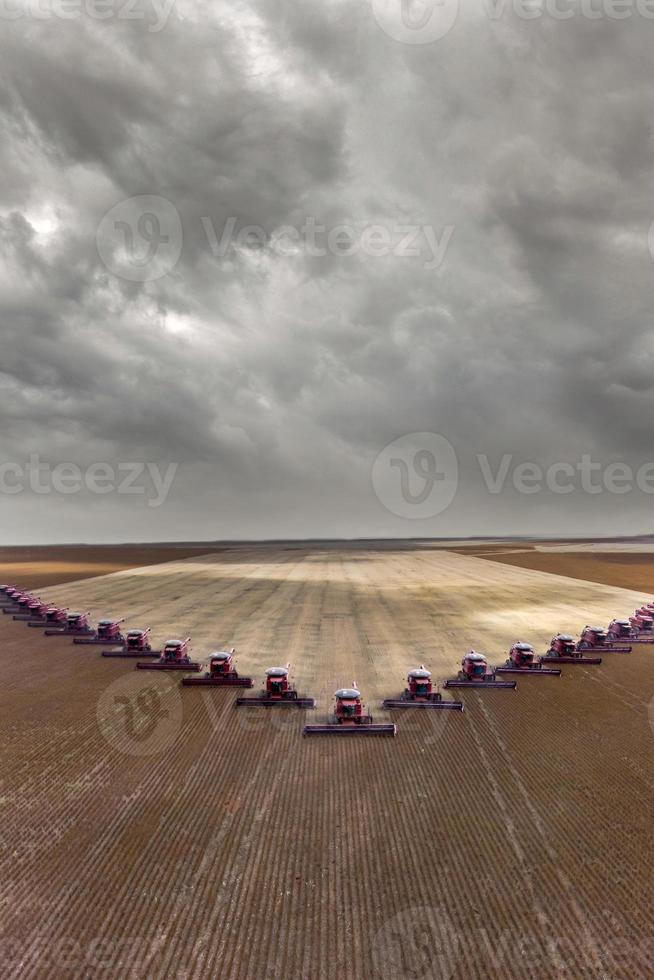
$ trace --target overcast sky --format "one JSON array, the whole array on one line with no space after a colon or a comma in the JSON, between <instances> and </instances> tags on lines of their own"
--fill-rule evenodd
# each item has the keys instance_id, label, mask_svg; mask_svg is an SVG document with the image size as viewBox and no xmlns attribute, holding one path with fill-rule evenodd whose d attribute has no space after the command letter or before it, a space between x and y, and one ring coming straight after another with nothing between
<instances>
[{"instance_id":1,"label":"overcast sky","mask_svg":"<svg viewBox=\"0 0 654 980\"><path fill-rule=\"evenodd\" d=\"M540 533L639 533L654 525L654 467L637 470L652 461L654 262L647 242L654 209L652 153L654 6L622 4L618 20L608 0L551 0L543 7L447 1L440 8L389 0L268 0L239 4L101 0L2 0L0 56L3 65L0 205L2 336L1 522L3 542ZM584 474L584 456L600 468Z\"/></svg>"}]
</instances>

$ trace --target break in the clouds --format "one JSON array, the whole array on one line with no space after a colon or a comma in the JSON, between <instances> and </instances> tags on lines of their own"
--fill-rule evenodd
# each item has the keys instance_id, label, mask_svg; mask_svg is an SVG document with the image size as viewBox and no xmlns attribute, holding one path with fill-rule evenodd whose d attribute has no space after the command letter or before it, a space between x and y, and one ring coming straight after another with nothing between
<instances>
[{"instance_id":1,"label":"break in the clouds","mask_svg":"<svg viewBox=\"0 0 654 980\"><path fill-rule=\"evenodd\" d=\"M2 463L1 513L5 541L312 536L636 532L648 528L654 495L639 468L654 459L651 425L654 402L654 264L647 239L654 212L651 69L654 8L599 0L488 4L345 0L320 4L283 0L240 3L41 1L2 0L0 186ZM425 505L431 490L453 489L447 462L411 433L438 433L455 451L456 491L447 509ZM129 491L118 492L125 465L143 467ZM37 491L28 476L36 455L41 469ZM389 466L381 485L373 475L376 460ZM584 457L596 468L583 477Z\"/></svg>"}]
</instances>

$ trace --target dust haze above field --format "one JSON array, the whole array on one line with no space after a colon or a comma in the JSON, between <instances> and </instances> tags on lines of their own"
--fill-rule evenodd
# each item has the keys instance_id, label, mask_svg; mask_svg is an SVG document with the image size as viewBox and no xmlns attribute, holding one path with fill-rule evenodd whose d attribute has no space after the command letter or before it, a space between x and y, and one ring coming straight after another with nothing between
<instances>
[{"instance_id":1,"label":"dust haze above field","mask_svg":"<svg viewBox=\"0 0 654 980\"><path fill-rule=\"evenodd\" d=\"M141 2L134 17L81 15L55 19L15 4L25 15L3 20L0 48L5 75L0 94L0 318L2 333L0 458L24 467L33 453L48 464L177 466L166 499L114 489L105 493L19 490L0 494L4 543L294 537L638 533L649 528L652 494L640 488L585 490L575 469L584 455L605 468L622 460L635 471L654 456L649 432L654 400L650 325L654 283L647 233L654 214L650 59L654 22L630 7L630 16L591 19L571 3L572 17L520 18L512 5L463 5L448 35L428 44L396 42L381 26L383 1L310 4L284 0L203 6ZM386 507L370 484L373 460L389 442L416 431L441 433L458 458L458 489L449 508L417 521ZM106 214L118 206L123 229L138 231L138 207L120 203L147 195L168 201L180 221L179 257L160 278L122 277L97 241ZM325 228L381 226L394 241L386 255L336 244L317 255L288 231L306 228L309 221ZM572 466L572 491L516 488L515 465ZM510 456L505 483L491 493L476 456L486 456L492 473ZM264 241L220 243L231 218L235 236L248 225L263 229ZM410 247L397 242L407 225L418 231Z\"/></svg>"}]
</instances>

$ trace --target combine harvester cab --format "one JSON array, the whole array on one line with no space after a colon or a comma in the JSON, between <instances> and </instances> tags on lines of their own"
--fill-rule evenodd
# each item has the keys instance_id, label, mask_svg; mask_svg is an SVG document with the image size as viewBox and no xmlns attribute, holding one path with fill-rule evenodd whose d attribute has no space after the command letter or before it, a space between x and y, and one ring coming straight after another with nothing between
<instances>
[{"instance_id":1,"label":"combine harvester cab","mask_svg":"<svg viewBox=\"0 0 654 980\"><path fill-rule=\"evenodd\" d=\"M128 630L124 637L122 649L118 650L102 650L102 656L109 658L161 658L161 650L153 651L150 642L149 636L151 631L150 626L146 629L137 628Z\"/></svg>"},{"instance_id":2,"label":"combine harvester cab","mask_svg":"<svg viewBox=\"0 0 654 980\"><path fill-rule=\"evenodd\" d=\"M44 629L44 627L55 626L59 626L62 628L65 626L67 614L67 607L58 607L49 605L46 609L44 615L39 619L33 621L31 620L27 622L28 627Z\"/></svg>"},{"instance_id":3,"label":"combine harvester cab","mask_svg":"<svg viewBox=\"0 0 654 980\"><path fill-rule=\"evenodd\" d=\"M500 675L505 674L528 674L534 676L561 676L561 670L557 668L545 668L539 660L537 660L533 646L521 641L514 643L503 666L496 668L495 673Z\"/></svg>"},{"instance_id":4,"label":"combine harvester cab","mask_svg":"<svg viewBox=\"0 0 654 980\"><path fill-rule=\"evenodd\" d=\"M409 708L455 710L463 711L464 707L463 703L459 701L444 700L440 692L434 691L431 679L431 672L422 665L410 671L407 676L407 686L398 699L387 699L382 702L382 708Z\"/></svg>"},{"instance_id":5,"label":"combine harvester cab","mask_svg":"<svg viewBox=\"0 0 654 980\"><path fill-rule=\"evenodd\" d=\"M629 653L632 649L631 645L615 643L610 636L607 631L597 626L586 626L581 635L580 639L576 645L576 650L588 653L596 652Z\"/></svg>"},{"instance_id":6,"label":"combine harvester cab","mask_svg":"<svg viewBox=\"0 0 654 980\"><path fill-rule=\"evenodd\" d=\"M258 697L236 698L235 705L239 707L282 707L315 708L315 702L314 698L299 698L296 689L289 682L290 663L283 667L271 667L266 670L266 679L264 688Z\"/></svg>"},{"instance_id":7,"label":"combine harvester cab","mask_svg":"<svg viewBox=\"0 0 654 980\"><path fill-rule=\"evenodd\" d=\"M348 736L379 736L394 737L397 732L396 724L375 724L371 715L365 711L361 699L361 695L354 682L351 688L338 689L335 693L335 706L334 713L326 724L311 725L305 726L302 734L306 736L323 735Z\"/></svg>"},{"instance_id":8,"label":"combine harvester cab","mask_svg":"<svg viewBox=\"0 0 654 980\"><path fill-rule=\"evenodd\" d=\"M558 663L574 665L598 665L602 663L602 658L598 657L586 657L577 648L573 637L568 634L558 634L550 641L550 647L544 657L540 657L540 662L545 664Z\"/></svg>"},{"instance_id":9,"label":"combine harvester cab","mask_svg":"<svg viewBox=\"0 0 654 980\"><path fill-rule=\"evenodd\" d=\"M629 620L632 631L631 643L654 643L654 620L649 612L645 613L641 610L637 610Z\"/></svg>"},{"instance_id":10,"label":"combine harvester cab","mask_svg":"<svg viewBox=\"0 0 654 980\"><path fill-rule=\"evenodd\" d=\"M13 615L13 619L17 621L29 622L33 620L38 620L42 623L45 618L45 614L50 606L38 598L31 598L22 611Z\"/></svg>"},{"instance_id":11,"label":"combine harvester cab","mask_svg":"<svg viewBox=\"0 0 654 980\"><path fill-rule=\"evenodd\" d=\"M71 612L66 615L65 622L62 623L60 628L45 629L45 636L64 635L80 636L92 634L95 632L90 624L88 612Z\"/></svg>"},{"instance_id":12,"label":"combine harvester cab","mask_svg":"<svg viewBox=\"0 0 654 980\"><path fill-rule=\"evenodd\" d=\"M235 648L227 651L216 651L209 656L208 670L202 677L187 677L182 679L182 685L187 686L234 687L253 688L253 678L241 676L236 672L234 656Z\"/></svg>"},{"instance_id":13,"label":"combine harvester cab","mask_svg":"<svg viewBox=\"0 0 654 980\"><path fill-rule=\"evenodd\" d=\"M124 620L100 619L97 628L89 637L75 637L72 643L76 644L87 645L111 644L123 646L125 639L120 629L120 627Z\"/></svg>"},{"instance_id":14,"label":"combine harvester cab","mask_svg":"<svg viewBox=\"0 0 654 980\"><path fill-rule=\"evenodd\" d=\"M495 672L489 669L486 658L481 654L471 650L462 660L461 669L458 673L456 678L446 680L444 684L445 689L472 687L480 690L493 689L515 689L517 685L515 681L507 681L497 680Z\"/></svg>"},{"instance_id":15,"label":"combine harvester cab","mask_svg":"<svg viewBox=\"0 0 654 980\"><path fill-rule=\"evenodd\" d=\"M158 660L149 662L137 662L136 669L160 670L179 670L196 672L200 670L201 664L190 659L190 636L183 640L168 640L162 650Z\"/></svg>"}]
</instances>

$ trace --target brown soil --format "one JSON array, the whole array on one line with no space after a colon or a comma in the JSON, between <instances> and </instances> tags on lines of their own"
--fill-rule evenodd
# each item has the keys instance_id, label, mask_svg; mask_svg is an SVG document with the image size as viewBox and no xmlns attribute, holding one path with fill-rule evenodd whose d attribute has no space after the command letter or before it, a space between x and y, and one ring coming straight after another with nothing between
<instances>
[{"instance_id":1,"label":"brown soil","mask_svg":"<svg viewBox=\"0 0 654 980\"><path fill-rule=\"evenodd\" d=\"M197 546L169 544L145 544L141 545L125 545L87 546L81 545L59 546L12 546L0 547L0 580L9 584L32 589L41 588L59 583L109 574L127 568L155 564L222 550L205 545Z\"/></svg>"},{"instance_id":2,"label":"brown soil","mask_svg":"<svg viewBox=\"0 0 654 980\"><path fill-rule=\"evenodd\" d=\"M646 592L650 595L654 595L654 548L652 553L588 552L541 552L533 550L522 552L487 553L476 552L477 556L493 561L563 576Z\"/></svg>"},{"instance_id":3,"label":"brown soil","mask_svg":"<svg viewBox=\"0 0 654 980\"><path fill-rule=\"evenodd\" d=\"M602 667L564 667L561 678L520 678L517 691L461 692L465 712L395 712L397 739L302 739L302 725L326 717L335 687L357 681L377 719L390 720L378 701L401 690L406 669L423 661L439 679L453 673L463 652L474 644L498 663L518 636L543 647L554 632L630 611L643 594L435 550L270 549L247 546L48 589L47 597L102 614L122 613L130 625L152 625L155 641L192 632L194 651L200 658L219 643L237 645L240 671L260 679L265 665L291 660L298 690L317 697L316 712L234 709L234 691L179 688L179 676L136 671L130 662L101 658L97 648L77 647L1 617L0 679L4 696L0 750L2 822L2 974L8 978L108 977L401 980L515 978L649 978L652 974L654 839L650 831L654 767L652 748L653 649L606 657Z\"/></svg>"}]
</instances>

